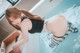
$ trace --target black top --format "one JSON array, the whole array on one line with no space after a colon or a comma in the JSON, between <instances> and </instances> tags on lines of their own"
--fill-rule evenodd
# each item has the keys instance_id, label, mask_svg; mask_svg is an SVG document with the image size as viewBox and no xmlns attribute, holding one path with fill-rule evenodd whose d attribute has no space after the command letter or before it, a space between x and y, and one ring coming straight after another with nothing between
<instances>
[{"instance_id":1,"label":"black top","mask_svg":"<svg viewBox=\"0 0 80 53\"><path fill-rule=\"evenodd\" d=\"M27 32L32 33L38 33L42 31L44 23L44 20L42 20L30 19L32 23L32 29ZM28 17L25 16L21 19L23 20Z\"/></svg>"}]
</instances>

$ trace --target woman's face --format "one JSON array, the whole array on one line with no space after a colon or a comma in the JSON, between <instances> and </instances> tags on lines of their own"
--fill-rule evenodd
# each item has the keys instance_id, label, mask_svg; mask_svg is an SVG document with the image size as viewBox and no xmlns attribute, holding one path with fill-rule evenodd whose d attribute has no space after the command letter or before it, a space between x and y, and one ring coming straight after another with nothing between
<instances>
[{"instance_id":1,"label":"woman's face","mask_svg":"<svg viewBox=\"0 0 80 53\"><path fill-rule=\"evenodd\" d=\"M21 22L21 17L19 16L18 15L16 19L16 15L14 18L14 16L10 16L9 20L10 20L13 25L15 25L20 26Z\"/></svg>"}]
</instances>

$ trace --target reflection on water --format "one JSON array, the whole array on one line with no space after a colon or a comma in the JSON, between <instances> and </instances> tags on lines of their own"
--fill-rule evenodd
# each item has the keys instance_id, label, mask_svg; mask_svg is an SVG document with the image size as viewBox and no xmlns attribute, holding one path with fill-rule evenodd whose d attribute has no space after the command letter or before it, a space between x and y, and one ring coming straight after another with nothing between
<instances>
[{"instance_id":1,"label":"reflection on water","mask_svg":"<svg viewBox=\"0 0 80 53\"><path fill-rule=\"evenodd\" d=\"M74 39L74 43L75 43L73 46L73 53L77 53L78 51L79 49L80 51L80 36L79 34L78 38Z\"/></svg>"},{"instance_id":2,"label":"reflection on water","mask_svg":"<svg viewBox=\"0 0 80 53\"><path fill-rule=\"evenodd\" d=\"M62 3L61 5L64 6L65 9L67 10L65 15L68 15L67 17L69 18L68 20L71 21L78 29L79 31L78 33L71 33L65 38L65 40L61 42L58 46L55 46L54 48L51 48L52 46L51 47L49 45L51 41L51 39L50 39L52 36L48 36L49 32L45 32L40 35L40 50L41 52L40 53L80 53L80 6L78 5L80 3L76 4L78 1L80 2L80 0L77 0L75 1L75 0L73 0L74 1L73 3L70 3L70 5L68 4L68 5L66 5L68 7L69 6L70 7L71 6L72 8L69 9L67 8L67 9L66 8ZM57 7L56 7L56 10L54 9L52 11L48 13L48 15L47 16L45 16L46 18L50 17L56 14L56 12L58 13L58 12L60 12L60 10L62 11L63 9L61 9L58 11ZM74 7L72 7L73 6L72 4L76 4ZM66 1L70 1L70 0L66 0ZM74 8L76 6L76 8ZM72 2L72 0L71 1ZM69 11L67 12L67 11ZM65 0L64 0L65 1ZM69 3L69 2L68 2ZM72 5L72 6L71 5ZM76 5L77 5L77 6ZM59 7L58 7L59 8ZM55 11L54 11L55 10ZM69 14L69 15L68 15ZM70 18L69 17L70 17ZM74 20L73 20L74 19Z\"/></svg>"}]
</instances>

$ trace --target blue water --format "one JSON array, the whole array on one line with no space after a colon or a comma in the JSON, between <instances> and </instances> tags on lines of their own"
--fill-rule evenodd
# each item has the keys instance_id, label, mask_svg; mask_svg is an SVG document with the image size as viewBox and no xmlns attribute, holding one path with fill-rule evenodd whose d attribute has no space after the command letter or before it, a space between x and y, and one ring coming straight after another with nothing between
<instances>
[{"instance_id":1,"label":"blue water","mask_svg":"<svg viewBox=\"0 0 80 53\"><path fill-rule=\"evenodd\" d=\"M80 0L63 0L59 5L54 8L49 12L47 14L45 17L46 18L48 18L61 12L65 10L74 5L78 6L79 4L80 6Z\"/></svg>"},{"instance_id":2,"label":"blue water","mask_svg":"<svg viewBox=\"0 0 80 53\"><path fill-rule=\"evenodd\" d=\"M57 50L53 50L53 53L80 53L80 31L76 34L77 33L72 33L68 36L66 38L62 43L60 43L56 49ZM80 30L79 26L80 26L79 24L78 29Z\"/></svg>"},{"instance_id":3,"label":"blue water","mask_svg":"<svg viewBox=\"0 0 80 53\"><path fill-rule=\"evenodd\" d=\"M40 53L80 53L80 31L77 33L71 33L65 38L66 39L62 41L57 47L53 49L47 46L49 44L47 39L43 37L47 37L46 36L42 36L41 34L40 39ZM48 18L59 13L64 11L73 6L73 5L78 6L80 5L80 0L63 0L60 4L50 11L45 17ZM77 26L78 30L80 30L80 25ZM46 35L46 34L47 33L43 34ZM79 11L80 13L80 10ZM44 38L44 39L43 40L43 38Z\"/></svg>"}]
</instances>

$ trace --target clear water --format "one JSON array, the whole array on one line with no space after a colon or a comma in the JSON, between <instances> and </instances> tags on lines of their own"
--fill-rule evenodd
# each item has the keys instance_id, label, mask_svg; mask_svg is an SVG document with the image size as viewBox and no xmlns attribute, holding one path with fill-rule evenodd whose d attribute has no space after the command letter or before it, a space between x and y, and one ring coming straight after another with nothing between
<instances>
[{"instance_id":1,"label":"clear water","mask_svg":"<svg viewBox=\"0 0 80 53\"><path fill-rule=\"evenodd\" d=\"M51 40L48 40L46 35L49 33L42 33L44 34L40 36L40 41L39 39L40 43L40 53L80 53L80 31L77 33L71 33L65 38L66 39L62 41L56 48L52 48L47 45L49 45L49 41ZM61 5L59 5L55 8L50 11L45 17L47 18L59 13L62 12L75 5L75 6L79 6L80 4L80 0L64 0L59 4ZM74 9L74 12L78 12L78 14L76 14L76 17L80 19L80 12L79 14L80 10L80 7L77 9L78 8ZM78 29L79 31L80 29L80 25L79 24L80 22L78 22L75 24ZM74 16L75 15L72 11L71 14L72 12L71 16ZM72 20L69 18L72 22L74 20ZM76 22L78 19L75 21ZM68 13L69 13L69 12L68 11ZM43 40L43 38L44 38L44 39Z\"/></svg>"},{"instance_id":2,"label":"clear water","mask_svg":"<svg viewBox=\"0 0 80 53\"><path fill-rule=\"evenodd\" d=\"M61 12L62 12L68 8L74 5L77 6L79 6L80 4L80 0L63 0L59 5L54 8L49 12L47 14L45 17L46 18L48 18Z\"/></svg>"}]
</instances>

